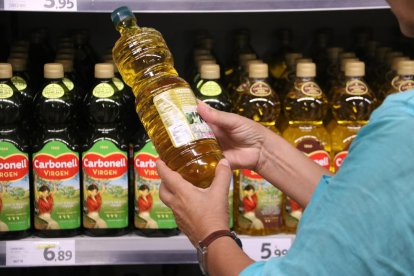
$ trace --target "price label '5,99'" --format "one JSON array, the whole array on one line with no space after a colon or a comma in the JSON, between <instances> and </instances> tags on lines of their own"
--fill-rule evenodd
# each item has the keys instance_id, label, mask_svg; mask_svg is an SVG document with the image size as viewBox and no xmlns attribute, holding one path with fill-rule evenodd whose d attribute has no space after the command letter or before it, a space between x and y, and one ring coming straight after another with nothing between
<instances>
[{"instance_id":1,"label":"price label '5,99'","mask_svg":"<svg viewBox=\"0 0 414 276\"><path fill-rule=\"evenodd\" d=\"M266 260L273 257L281 257L285 256L290 248L292 242L292 238L286 237L279 237L275 238L250 238L242 239L243 249L247 255L251 258L256 261L261 261Z\"/></svg>"},{"instance_id":2,"label":"price label '5,99'","mask_svg":"<svg viewBox=\"0 0 414 276\"><path fill-rule=\"evenodd\" d=\"M4 10L27 11L77 11L77 0L4 0Z\"/></svg>"},{"instance_id":3,"label":"price label '5,99'","mask_svg":"<svg viewBox=\"0 0 414 276\"><path fill-rule=\"evenodd\" d=\"M49 265L51 266L75 264L75 240L55 240L51 241L6 241L6 266L18 266L41 265Z\"/></svg>"}]
</instances>

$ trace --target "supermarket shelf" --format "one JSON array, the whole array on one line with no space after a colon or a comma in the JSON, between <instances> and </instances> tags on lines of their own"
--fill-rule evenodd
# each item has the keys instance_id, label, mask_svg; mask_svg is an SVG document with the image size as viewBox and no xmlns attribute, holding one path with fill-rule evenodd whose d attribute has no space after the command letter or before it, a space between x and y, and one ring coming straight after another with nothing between
<instances>
[{"instance_id":1,"label":"supermarket shelf","mask_svg":"<svg viewBox=\"0 0 414 276\"><path fill-rule=\"evenodd\" d=\"M312 11L335 10L381 9L387 9L388 5L385 0L367 0L363 1L357 0L346 0L342 1L334 0L138 0L126 0L121 3L116 0L77 0L77 12L110 12L121 5L128 5L134 12L155 13L174 13L181 12L185 13L206 12L255 12ZM0 10L5 10L4 1L30 1L28 0L4 0L0 2ZM34 10L29 7L27 8L19 8L16 10ZM65 11L56 9L46 11Z\"/></svg>"},{"instance_id":2,"label":"supermarket shelf","mask_svg":"<svg viewBox=\"0 0 414 276\"><path fill-rule=\"evenodd\" d=\"M24 242L26 244L33 244L40 241L45 242L56 242L67 240L75 240L75 265L109 265L154 264L182 264L197 263L196 251L189 241L186 236L182 235L170 237L156 238L141 237L134 234L118 237L93 237L81 236L70 238L66 238L48 239L31 237L16 241L0 241L0 267L6 267L6 243ZM260 241L268 240L273 242L278 239L289 239L293 240L294 235L275 235L273 236L260 237ZM255 237L241 236L242 241L257 239ZM52 261L51 265L55 265ZM44 266L40 264L37 266Z\"/></svg>"}]
</instances>

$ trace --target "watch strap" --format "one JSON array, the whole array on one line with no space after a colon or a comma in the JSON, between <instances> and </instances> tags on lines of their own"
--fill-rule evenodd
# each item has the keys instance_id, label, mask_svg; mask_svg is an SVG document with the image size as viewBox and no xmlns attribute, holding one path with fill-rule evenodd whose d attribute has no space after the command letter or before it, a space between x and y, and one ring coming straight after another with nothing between
<instances>
[{"instance_id":1,"label":"watch strap","mask_svg":"<svg viewBox=\"0 0 414 276\"><path fill-rule=\"evenodd\" d=\"M207 236L206 238L199 242L199 246L202 248L207 248L212 242L221 237L227 236L230 237L235 240L239 247L242 247L240 239L239 239L235 233L235 232L227 230L217 230Z\"/></svg>"}]
</instances>

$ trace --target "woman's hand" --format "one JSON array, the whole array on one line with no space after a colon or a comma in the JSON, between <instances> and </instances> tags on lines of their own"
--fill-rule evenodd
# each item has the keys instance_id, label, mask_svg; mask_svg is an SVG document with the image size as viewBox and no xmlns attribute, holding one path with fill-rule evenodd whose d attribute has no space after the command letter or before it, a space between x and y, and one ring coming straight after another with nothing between
<instances>
[{"instance_id":1,"label":"woman's hand","mask_svg":"<svg viewBox=\"0 0 414 276\"><path fill-rule=\"evenodd\" d=\"M172 170L161 160L157 160L157 171L162 181L159 192L161 200L172 209L178 226L182 232L187 235L191 242L195 246L211 233L217 230L222 230L229 229L229 209L228 200L229 188L232 172L226 159L222 159L217 166L214 180L209 188L203 189L196 187L182 178L180 174Z\"/></svg>"},{"instance_id":2,"label":"woman's hand","mask_svg":"<svg viewBox=\"0 0 414 276\"><path fill-rule=\"evenodd\" d=\"M198 112L209 125L212 129L221 147L226 158L230 163L232 169L244 168L257 171L263 161L263 155L262 151L265 141L271 136L276 135L265 127L253 121L232 113L223 112L213 109L206 104L198 100Z\"/></svg>"}]
</instances>

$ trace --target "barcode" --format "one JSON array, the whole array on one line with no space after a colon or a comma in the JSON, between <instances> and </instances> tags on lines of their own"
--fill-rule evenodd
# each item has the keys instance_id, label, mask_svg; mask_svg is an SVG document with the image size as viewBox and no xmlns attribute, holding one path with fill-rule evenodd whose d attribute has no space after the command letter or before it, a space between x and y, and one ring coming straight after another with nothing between
<instances>
[{"instance_id":1,"label":"barcode","mask_svg":"<svg viewBox=\"0 0 414 276\"><path fill-rule=\"evenodd\" d=\"M175 147L179 147L188 143L194 140L194 138L187 124L178 121L178 122L169 127L169 132L171 136L173 144Z\"/></svg>"}]
</instances>

